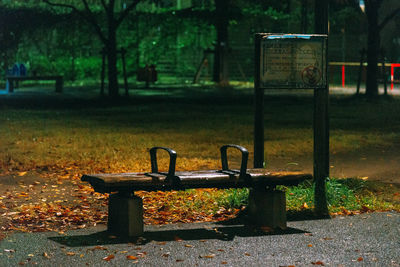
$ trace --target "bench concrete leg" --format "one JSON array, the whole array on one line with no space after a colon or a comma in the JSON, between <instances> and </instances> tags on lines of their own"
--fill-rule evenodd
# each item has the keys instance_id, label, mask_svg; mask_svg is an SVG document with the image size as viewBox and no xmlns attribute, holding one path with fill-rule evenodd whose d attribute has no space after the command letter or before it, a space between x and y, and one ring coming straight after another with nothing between
<instances>
[{"instance_id":1,"label":"bench concrete leg","mask_svg":"<svg viewBox=\"0 0 400 267\"><path fill-rule=\"evenodd\" d=\"M54 90L58 93L62 93L63 89L63 78L61 77L57 78L56 77L55 86L56 90Z\"/></svg>"},{"instance_id":2,"label":"bench concrete leg","mask_svg":"<svg viewBox=\"0 0 400 267\"><path fill-rule=\"evenodd\" d=\"M122 237L133 237L142 236L144 227L143 224L143 203L141 198L136 196L127 196L120 194L111 194L109 198L108 219L108 231L116 234Z\"/></svg>"},{"instance_id":3,"label":"bench concrete leg","mask_svg":"<svg viewBox=\"0 0 400 267\"><path fill-rule=\"evenodd\" d=\"M14 81L7 80L7 83L9 87L8 86L8 91L9 93L13 93L14 91Z\"/></svg>"},{"instance_id":4,"label":"bench concrete leg","mask_svg":"<svg viewBox=\"0 0 400 267\"><path fill-rule=\"evenodd\" d=\"M262 189L256 188L258 189L251 189L249 195L249 204L248 208L249 212L249 218L256 224L261 226L265 226L273 228L287 229L286 212L286 201L285 192L277 190L266 189L262 188Z\"/></svg>"}]
</instances>

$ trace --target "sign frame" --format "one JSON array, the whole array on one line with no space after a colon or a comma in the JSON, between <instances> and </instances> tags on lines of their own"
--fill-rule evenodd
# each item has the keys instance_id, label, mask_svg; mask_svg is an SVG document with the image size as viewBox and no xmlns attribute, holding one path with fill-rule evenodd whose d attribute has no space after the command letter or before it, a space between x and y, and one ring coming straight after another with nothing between
<instances>
[{"instance_id":1,"label":"sign frame","mask_svg":"<svg viewBox=\"0 0 400 267\"><path fill-rule=\"evenodd\" d=\"M261 89L309 89L326 88L327 82L327 44L328 36L323 34L295 34L273 33L256 33L255 38L256 74L255 78L256 86Z\"/></svg>"}]
</instances>

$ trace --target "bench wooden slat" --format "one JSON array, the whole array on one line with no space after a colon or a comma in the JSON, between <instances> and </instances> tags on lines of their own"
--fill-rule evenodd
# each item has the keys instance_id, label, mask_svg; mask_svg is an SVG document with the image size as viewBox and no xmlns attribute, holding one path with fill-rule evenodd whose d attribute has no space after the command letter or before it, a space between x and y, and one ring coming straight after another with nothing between
<instances>
[{"instance_id":1,"label":"bench wooden slat","mask_svg":"<svg viewBox=\"0 0 400 267\"><path fill-rule=\"evenodd\" d=\"M44 76L7 76L6 78L9 83L9 92L13 92L14 90L14 82L24 81L33 80L37 81L42 80L48 81L49 80L54 80L55 82L55 91L61 93L63 90L63 76L57 75L46 75Z\"/></svg>"},{"instance_id":2,"label":"bench wooden slat","mask_svg":"<svg viewBox=\"0 0 400 267\"><path fill-rule=\"evenodd\" d=\"M90 183L97 192L106 193L121 191L136 191L141 190L145 191L164 190L176 190L192 188L234 188L262 186L291 185L296 185L307 179L312 179L312 175L299 172L269 172L264 169L248 169L247 173L251 178L252 184L243 179L239 179L239 174L231 173L225 173L218 170L192 171L186 171L176 172L175 174L180 180L179 186L175 186L166 184L166 174L142 173L101 174L83 175L82 180Z\"/></svg>"},{"instance_id":3,"label":"bench wooden slat","mask_svg":"<svg viewBox=\"0 0 400 267\"><path fill-rule=\"evenodd\" d=\"M14 81L18 81L35 80L53 80L60 79L63 77L59 75L55 75L57 76L7 76L6 79Z\"/></svg>"}]
</instances>

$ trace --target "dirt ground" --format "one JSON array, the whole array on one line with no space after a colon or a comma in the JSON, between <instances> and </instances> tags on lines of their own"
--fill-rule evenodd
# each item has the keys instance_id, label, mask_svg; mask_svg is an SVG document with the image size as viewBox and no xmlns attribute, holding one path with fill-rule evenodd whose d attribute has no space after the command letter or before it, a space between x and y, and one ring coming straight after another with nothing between
<instances>
[{"instance_id":1,"label":"dirt ground","mask_svg":"<svg viewBox=\"0 0 400 267\"><path fill-rule=\"evenodd\" d=\"M336 178L361 178L370 180L396 184L400 185L400 144L394 144L390 147L376 147L344 153L330 154L330 176ZM312 155L308 156L309 157L275 159L267 160L267 165L272 169L278 169L302 171L312 173L313 171L313 162Z\"/></svg>"},{"instance_id":2,"label":"dirt ground","mask_svg":"<svg viewBox=\"0 0 400 267\"><path fill-rule=\"evenodd\" d=\"M68 178L58 179L56 174L45 177L33 172L17 173L0 176L0 240L1 240L5 230L10 230L9 225L10 220L14 219L16 215L21 215L15 213L15 208L25 205L38 205L42 203L56 203L42 213L46 213L46 221L57 220L64 221L68 225L67 216L63 213L70 213L73 211L57 210L57 203L63 203L78 210L80 216L96 216L89 212L88 205L92 211L94 206L102 215L106 212L107 206L105 201L102 201L102 197L94 194L88 190L89 186L81 182L78 178L72 175ZM360 178L392 184L400 189L400 142L388 147L371 147L356 151L333 154L330 155L330 176L337 178ZM290 158L266 158L267 168L274 170L286 170L301 171L313 173L313 160L312 155L307 155L302 157ZM104 222L103 217L99 218L96 217L92 222ZM56 215L47 216L52 212Z\"/></svg>"},{"instance_id":3,"label":"dirt ground","mask_svg":"<svg viewBox=\"0 0 400 267\"><path fill-rule=\"evenodd\" d=\"M33 172L12 175L0 176L0 241L11 230L30 231L34 229L38 231L50 231L55 227L57 232L69 229L75 229L86 225L74 222L70 220L84 220L90 218L91 225L106 222L107 202L104 196L97 195L90 191L90 186L82 182L75 176L58 180L55 176L45 177ZM400 189L400 146L396 144L388 148L376 148L344 154L334 154L330 156L330 176L337 178L359 178L383 182ZM302 171L312 173L312 155L308 157L296 158L284 158L267 160L267 168L274 170L285 170ZM27 221L32 221L21 228L13 228L14 224L18 225L18 221L21 214ZM18 213L14 212L25 206L30 206L30 210L39 209L30 215L23 212ZM41 219L36 218L38 213L46 223L39 226ZM52 203L44 209L43 203Z\"/></svg>"}]
</instances>

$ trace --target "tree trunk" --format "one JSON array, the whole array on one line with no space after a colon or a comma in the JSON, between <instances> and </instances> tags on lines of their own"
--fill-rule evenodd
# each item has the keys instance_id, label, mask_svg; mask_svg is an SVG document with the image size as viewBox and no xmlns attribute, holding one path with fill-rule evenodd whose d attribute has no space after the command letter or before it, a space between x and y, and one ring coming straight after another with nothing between
<instances>
[{"instance_id":1,"label":"tree trunk","mask_svg":"<svg viewBox=\"0 0 400 267\"><path fill-rule=\"evenodd\" d=\"M367 55L367 69L366 92L367 97L374 97L378 95L378 61L380 46L380 32L378 22L378 11L380 6L378 2L372 1L366 1L366 12L368 23L368 32Z\"/></svg>"},{"instance_id":2,"label":"tree trunk","mask_svg":"<svg viewBox=\"0 0 400 267\"><path fill-rule=\"evenodd\" d=\"M213 80L223 86L229 85L228 57L228 25L229 23L228 12L230 0L215 0L216 12L216 21L217 39L217 43L215 47L214 69Z\"/></svg>"},{"instance_id":3,"label":"tree trunk","mask_svg":"<svg viewBox=\"0 0 400 267\"><path fill-rule=\"evenodd\" d=\"M308 0L302 0L301 3L301 32L304 34L306 34L308 29Z\"/></svg>"},{"instance_id":4,"label":"tree trunk","mask_svg":"<svg viewBox=\"0 0 400 267\"><path fill-rule=\"evenodd\" d=\"M108 39L107 48L106 46L107 56L108 79L109 85L108 83L109 96L112 97L118 97L119 95L118 79L117 66L117 49L116 32L116 28L113 23L110 22L109 26Z\"/></svg>"}]
</instances>

